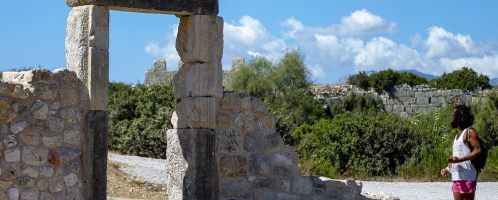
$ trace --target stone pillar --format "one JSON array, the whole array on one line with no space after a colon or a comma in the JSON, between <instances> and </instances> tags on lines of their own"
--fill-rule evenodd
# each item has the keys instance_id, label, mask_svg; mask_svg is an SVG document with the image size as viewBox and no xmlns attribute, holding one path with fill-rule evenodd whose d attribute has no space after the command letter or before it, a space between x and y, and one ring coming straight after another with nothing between
<instances>
[{"instance_id":1,"label":"stone pillar","mask_svg":"<svg viewBox=\"0 0 498 200\"><path fill-rule=\"evenodd\" d=\"M175 96L181 100L172 119L174 129L167 131L167 159L168 199L211 200L218 199L218 173L215 155L215 140L216 118L220 100L223 95L221 59L223 48L223 21L221 17L206 15L181 16L178 32L176 47L183 63L173 80Z\"/></svg>"},{"instance_id":2,"label":"stone pillar","mask_svg":"<svg viewBox=\"0 0 498 200\"><path fill-rule=\"evenodd\" d=\"M83 162L83 182L85 199L106 199L106 177L107 155L108 115L106 109L108 98L108 81L109 65L108 59L109 55L108 51L109 45L109 11L107 7L90 5L84 6L73 7L67 20L66 52L67 68L75 72L80 80L79 92L80 94L80 109L84 116L86 127L83 128L84 133L83 140L82 158Z\"/></svg>"}]
</instances>

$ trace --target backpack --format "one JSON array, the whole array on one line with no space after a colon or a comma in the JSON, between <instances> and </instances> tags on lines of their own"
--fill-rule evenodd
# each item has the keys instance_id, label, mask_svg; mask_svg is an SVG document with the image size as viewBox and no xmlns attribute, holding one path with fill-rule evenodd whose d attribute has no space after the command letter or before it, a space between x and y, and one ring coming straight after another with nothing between
<instances>
[{"instance_id":1,"label":"backpack","mask_svg":"<svg viewBox=\"0 0 498 200\"><path fill-rule=\"evenodd\" d=\"M479 174L484 167L485 166L488 154L488 150L487 146L482 139L478 136L478 142L480 143L481 149L481 153L475 158L471 160L472 165L476 168L477 172ZM470 138L469 129L467 132L467 141L466 141L469 145L470 151L472 152L474 148L472 146L470 142Z\"/></svg>"}]
</instances>

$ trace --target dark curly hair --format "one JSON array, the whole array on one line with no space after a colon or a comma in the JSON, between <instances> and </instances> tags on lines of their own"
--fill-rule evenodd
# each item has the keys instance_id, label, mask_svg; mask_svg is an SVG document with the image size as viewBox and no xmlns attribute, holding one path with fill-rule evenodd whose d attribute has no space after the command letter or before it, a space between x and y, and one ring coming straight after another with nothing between
<instances>
[{"instance_id":1,"label":"dark curly hair","mask_svg":"<svg viewBox=\"0 0 498 200\"><path fill-rule=\"evenodd\" d=\"M464 105L456 105L454 109L453 118L451 124L452 127L455 128L465 129L472 126L474 121L474 117L472 113L471 108Z\"/></svg>"}]
</instances>

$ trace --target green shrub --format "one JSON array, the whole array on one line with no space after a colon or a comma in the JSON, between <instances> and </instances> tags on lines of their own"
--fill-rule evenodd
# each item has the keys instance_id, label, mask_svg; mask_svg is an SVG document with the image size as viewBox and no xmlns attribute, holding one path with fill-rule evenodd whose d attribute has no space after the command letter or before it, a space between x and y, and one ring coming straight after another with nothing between
<instances>
[{"instance_id":1,"label":"green shrub","mask_svg":"<svg viewBox=\"0 0 498 200\"><path fill-rule=\"evenodd\" d=\"M370 85L368 81L369 80L369 76L364 71L360 71L358 74L350 75L348 78L347 82L348 84L357 86L362 89L364 90L368 90L370 87Z\"/></svg>"},{"instance_id":2,"label":"green shrub","mask_svg":"<svg viewBox=\"0 0 498 200\"><path fill-rule=\"evenodd\" d=\"M489 81L489 77L483 75L479 75L471 68L464 67L460 70L456 70L452 72L447 74L443 74L441 77L431 80L431 84L433 87L445 89L454 89L471 90L480 89L478 88L484 89L491 88Z\"/></svg>"},{"instance_id":3,"label":"green shrub","mask_svg":"<svg viewBox=\"0 0 498 200\"><path fill-rule=\"evenodd\" d=\"M482 104L476 106L475 122L474 126L478 132L479 136L490 146L498 146L498 92L492 91Z\"/></svg>"},{"instance_id":4,"label":"green shrub","mask_svg":"<svg viewBox=\"0 0 498 200\"><path fill-rule=\"evenodd\" d=\"M415 147L413 155L400 168L398 175L405 178L412 178L432 180L436 180L441 178L439 174L440 170L448 165L447 163L447 159L451 154L451 147L455 134L455 130L450 127L452 108L448 107L437 112L424 114L417 114L409 118L412 125L412 129L416 130L421 143Z\"/></svg>"},{"instance_id":5,"label":"green shrub","mask_svg":"<svg viewBox=\"0 0 498 200\"><path fill-rule=\"evenodd\" d=\"M365 112L367 113L356 112L341 114L330 120L321 120L310 126L302 126L298 128L293 132L293 136L303 138L298 145L298 151L301 157L301 164L306 163L319 163L323 166L338 166L338 170L340 174L350 174L354 176L379 176L392 175L396 174L398 167L404 163L407 158L411 157L415 148L420 142L415 130L411 129L409 121L390 113ZM320 166L315 168L311 168L311 172L320 175L326 170L319 170L313 171L313 169L320 169ZM331 162L327 165L321 164L326 161ZM336 171L334 168L327 171Z\"/></svg>"},{"instance_id":6,"label":"green shrub","mask_svg":"<svg viewBox=\"0 0 498 200\"><path fill-rule=\"evenodd\" d=\"M163 85L145 86L143 85L133 86L121 83L111 83L109 87L110 89L110 95L108 107L109 117L109 149L115 151L126 154L157 158L166 158L165 152L166 143L165 138L166 130L172 128L170 121L171 116L174 110L177 101L173 94L173 89L171 85Z\"/></svg>"},{"instance_id":7,"label":"green shrub","mask_svg":"<svg viewBox=\"0 0 498 200\"><path fill-rule=\"evenodd\" d=\"M304 123L311 123L323 117L327 117L323 104L319 103L314 97L310 90L311 81L309 79L309 73L306 68L303 55L296 51L292 51L285 54L283 58L277 63L273 63L264 58L255 58L250 61L248 65L243 65L231 74L227 82L227 89L247 92L251 95L262 99L268 106L270 114L276 119L276 125L277 131L283 136L285 143L293 145L295 141L290 138L288 134L292 132L296 127Z\"/></svg>"},{"instance_id":8,"label":"green shrub","mask_svg":"<svg viewBox=\"0 0 498 200\"><path fill-rule=\"evenodd\" d=\"M332 115L336 115L348 112L362 112L371 111L376 112L385 110L381 100L369 94L365 95L358 95L352 92L346 96L346 97L335 102L331 106L331 111Z\"/></svg>"}]
</instances>

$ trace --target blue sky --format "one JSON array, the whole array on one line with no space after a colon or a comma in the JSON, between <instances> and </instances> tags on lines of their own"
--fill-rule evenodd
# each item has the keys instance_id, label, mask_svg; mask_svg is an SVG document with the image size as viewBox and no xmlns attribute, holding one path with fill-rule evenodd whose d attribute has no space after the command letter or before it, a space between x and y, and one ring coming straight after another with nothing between
<instances>
[{"instance_id":1,"label":"blue sky","mask_svg":"<svg viewBox=\"0 0 498 200\"><path fill-rule=\"evenodd\" d=\"M498 77L498 14L495 10L498 6L498 1L475 1L447 0L433 1L426 0L410 1L380 0L376 1L344 0L282 0L262 1L220 0L220 14L225 20L224 39L225 37L223 65L224 69L230 68L231 56L244 56L247 62L252 56L263 56L276 61L287 51L298 48L305 56L307 66L311 73L311 79L318 83L332 83L341 81L350 74L363 70L380 70L390 68L399 70L414 69L423 72L437 75L467 66L492 78ZM50 69L60 68L66 66L64 44L66 19L70 9L63 1L6 1L0 9L0 70L5 71L14 68L41 66ZM112 11L111 15L110 40L110 80L132 83L143 82L145 71L151 67L154 59L166 58L169 70L176 69L178 57L174 48L175 32L178 20L175 16L152 14L131 13Z\"/></svg>"}]
</instances>

